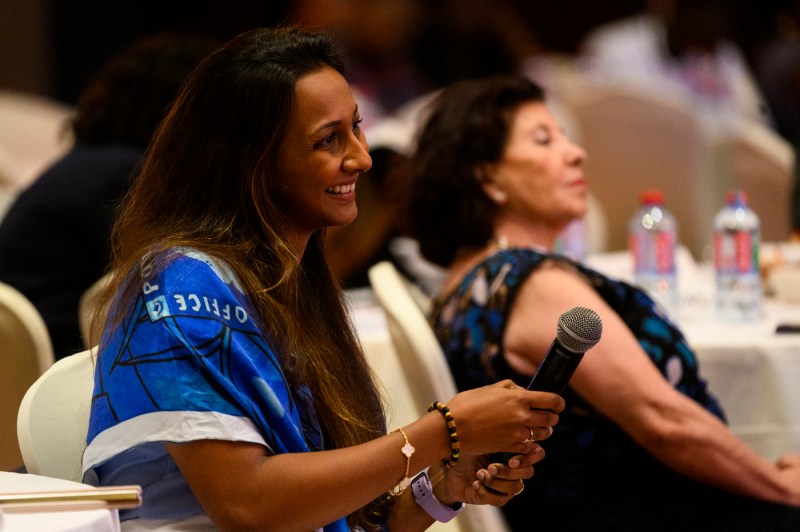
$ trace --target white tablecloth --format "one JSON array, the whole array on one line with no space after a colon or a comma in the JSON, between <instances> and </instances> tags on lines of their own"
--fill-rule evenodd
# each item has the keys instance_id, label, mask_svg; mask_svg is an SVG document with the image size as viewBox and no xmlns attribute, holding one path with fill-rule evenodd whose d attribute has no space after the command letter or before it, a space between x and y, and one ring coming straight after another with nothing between
<instances>
[{"instance_id":1,"label":"white tablecloth","mask_svg":"<svg viewBox=\"0 0 800 532\"><path fill-rule=\"evenodd\" d=\"M3 512L2 517L2 524L0 528L1 532L36 532L40 531L55 532L120 532L120 523L117 510L98 509L96 510L20 512ZM65 480L28 474L22 474L7 472L0 472L0 493L33 492L37 491L60 490L94 489L90 486Z\"/></svg>"}]
</instances>

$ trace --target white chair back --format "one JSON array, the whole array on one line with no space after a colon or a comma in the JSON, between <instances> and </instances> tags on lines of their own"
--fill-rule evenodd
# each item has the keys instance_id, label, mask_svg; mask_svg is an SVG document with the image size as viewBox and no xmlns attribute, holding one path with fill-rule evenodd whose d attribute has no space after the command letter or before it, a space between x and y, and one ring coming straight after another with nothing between
<instances>
[{"instance_id":1,"label":"white chair back","mask_svg":"<svg viewBox=\"0 0 800 532\"><path fill-rule=\"evenodd\" d=\"M791 144L765 126L753 121L741 121L736 126L731 135L722 141L722 146L717 147L721 154L728 157L728 163L725 169L730 183L729 188L738 188L747 192L749 205L761 219L761 241L787 241L791 232L790 200L794 184L795 156ZM718 206L722 208L722 197Z\"/></svg>"},{"instance_id":2,"label":"white chair back","mask_svg":"<svg viewBox=\"0 0 800 532\"><path fill-rule=\"evenodd\" d=\"M421 305L425 305L424 295L403 278L392 263L384 261L370 267L368 274L373 293L385 312L390 333L400 365L406 377L414 405L419 405L416 412L408 413L410 419L424 415L426 406L434 400L446 401L458 392L443 352L426 318ZM509 529L500 510L494 506L471 506L460 516L446 525L437 523L430 530L452 529L457 526L458 530L474 532L503 532Z\"/></svg>"},{"instance_id":3,"label":"white chair back","mask_svg":"<svg viewBox=\"0 0 800 532\"><path fill-rule=\"evenodd\" d=\"M74 481L82 481L81 463L87 434L94 379L94 350L86 350L59 360L49 369L29 388L22 401L17 418L17 429L19 444L27 471L34 474Z\"/></svg>"},{"instance_id":4,"label":"white chair back","mask_svg":"<svg viewBox=\"0 0 800 532\"><path fill-rule=\"evenodd\" d=\"M375 296L386 314L391 337L404 370L415 388L412 393L427 405L433 400L445 401L457 393L457 389L443 352L432 330L418 301L423 301L420 291L414 297L408 283L401 275L393 264L386 260L371 267L368 272L370 283Z\"/></svg>"},{"instance_id":5,"label":"white chair back","mask_svg":"<svg viewBox=\"0 0 800 532\"><path fill-rule=\"evenodd\" d=\"M17 412L24 395L32 383L54 363L54 354L48 330L40 314L31 302L21 292L6 284L0 282L0 406L7 415L0 416L0 470L6 471L15 469L23 465L22 457L17 443L16 424L13 413Z\"/></svg>"},{"instance_id":6,"label":"white chair back","mask_svg":"<svg viewBox=\"0 0 800 532\"><path fill-rule=\"evenodd\" d=\"M17 195L18 195L16 191L10 187L0 184L0 224L3 220L16 199ZM0 173L2 170L0 168Z\"/></svg>"},{"instance_id":7,"label":"white chair back","mask_svg":"<svg viewBox=\"0 0 800 532\"><path fill-rule=\"evenodd\" d=\"M567 103L579 127L581 143L588 153L585 170L590 191L603 208L607 225L607 250L612 251L627 250L628 222L638 207L640 190L657 187L664 191L666 205L675 216L679 225L679 238L697 258L701 257L705 247L711 244L711 221L723 195L711 177L714 161L709 159L704 126L691 105L678 95L660 92L651 87L646 89L628 85L588 84L571 94Z\"/></svg>"}]
</instances>

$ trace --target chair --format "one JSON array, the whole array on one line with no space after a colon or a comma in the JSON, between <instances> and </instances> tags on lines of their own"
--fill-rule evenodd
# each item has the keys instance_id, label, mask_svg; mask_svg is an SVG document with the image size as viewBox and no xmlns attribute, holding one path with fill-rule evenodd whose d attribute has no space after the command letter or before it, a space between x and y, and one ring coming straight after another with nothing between
<instances>
[{"instance_id":1,"label":"chair","mask_svg":"<svg viewBox=\"0 0 800 532\"><path fill-rule=\"evenodd\" d=\"M418 410L408 414L410 420L426 414L425 407L433 400L446 400L458 392L442 349L432 330L418 301L425 303L420 290L415 290L400 274L392 263L384 260L368 269L369 280L374 294L385 313L389 330L401 368L405 374L408 386ZM499 509L491 506L474 506L470 505L465 512L451 523L456 523L462 530L474 532L502 532L509 529Z\"/></svg>"},{"instance_id":2,"label":"chair","mask_svg":"<svg viewBox=\"0 0 800 532\"><path fill-rule=\"evenodd\" d=\"M20 467L23 463L17 443L16 424L13 415L7 414L17 411L25 393L33 382L54 363L54 354L48 330L40 314L31 302L16 289L4 283L0 283L0 406L6 414L0 417L0 470L7 471Z\"/></svg>"},{"instance_id":3,"label":"chair","mask_svg":"<svg viewBox=\"0 0 800 532\"><path fill-rule=\"evenodd\" d=\"M0 223L1 223L12 206L18 194L12 187L4 185L0 182ZM0 173L2 172L2 168L0 168Z\"/></svg>"},{"instance_id":4,"label":"chair","mask_svg":"<svg viewBox=\"0 0 800 532\"><path fill-rule=\"evenodd\" d=\"M581 143L588 153L585 169L590 191L604 209L607 226L607 251L627 250L628 221L638 207L639 191L658 187L664 191L666 204L679 222L679 240L699 259L711 242L713 216L720 205L723 192L713 177L714 162L711 157L704 125L691 103L679 95L649 87L591 82L587 79L580 89L573 90L566 102L578 125Z\"/></svg>"},{"instance_id":5,"label":"chair","mask_svg":"<svg viewBox=\"0 0 800 532\"><path fill-rule=\"evenodd\" d=\"M418 302L421 294L413 295L412 289L393 264L387 261L383 261L369 268L368 273L370 284L376 298L386 314L390 334L405 373L411 377L414 395L427 404L434 400L445 400L458 392L456 386L440 345L428 323L423 309Z\"/></svg>"},{"instance_id":6,"label":"chair","mask_svg":"<svg viewBox=\"0 0 800 532\"><path fill-rule=\"evenodd\" d=\"M775 133L759 123L741 120L735 127L732 134L723 140L717 148L721 151L721 156L727 157L727 164L723 169L730 184L729 188L738 188L747 192L749 205L761 219L761 241L787 241L791 232L790 201L794 180L795 155L791 144ZM718 208L722 207L721 197Z\"/></svg>"},{"instance_id":7,"label":"chair","mask_svg":"<svg viewBox=\"0 0 800 532\"><path fill-rule=\"evenodd\" d=\"M93 347L90 336L91 330L91 324L99 292L110 282L110 274L106 274L95 282L88 288L84 292L79 300L78 311L80 333L83 340L84 348L87 349Z\"/></svg>"},{"instance_id":8,"label":"chair","mask_svg":"<svg viewBox=\"0 0 800 532\"><path fill-rule=\"evenodd\" d=\"M59 360L35 381L24 396L17 417L17 429L19 444L27 471L34 474L80 482L82 478L81 466L83 450L85 449L94 380L94 350L86 350Z\"/></svg>"}]
</instances>

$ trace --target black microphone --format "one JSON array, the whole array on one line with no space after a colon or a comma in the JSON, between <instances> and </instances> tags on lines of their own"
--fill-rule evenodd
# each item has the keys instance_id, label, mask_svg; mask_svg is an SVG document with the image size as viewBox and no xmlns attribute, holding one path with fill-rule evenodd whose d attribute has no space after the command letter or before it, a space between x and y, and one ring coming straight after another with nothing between
<instances>
[{"instance_id":1,"label":"black microphone","mask_svg":"<svg viewBox=\"0 0 800 532\"><path fill-rule=\"evenodd\" d=\"M557 324L557 334L546 355L527 387L530 390L551 392L561 394L573 374L586 351L598 343L602 333L602 323L597 313L590 309L583 307L575 307L561 314Z\"/></svg>"},{"instance_id":2,"label":"black microphone","mask_svg":"<svg viewBox=\"0 0 800 532\"><path fill-rule=\"evenodd\" d=\"M557 324L557 333L543 360L528 385L526 389L561 394L587 351L599 342L602 332L602 323L598 314L593 310L583 307L575 307L561 314ZM492 461L498 461L505 463L515 453L497 453L492 457Z\"/></svg>"}]
</instances>

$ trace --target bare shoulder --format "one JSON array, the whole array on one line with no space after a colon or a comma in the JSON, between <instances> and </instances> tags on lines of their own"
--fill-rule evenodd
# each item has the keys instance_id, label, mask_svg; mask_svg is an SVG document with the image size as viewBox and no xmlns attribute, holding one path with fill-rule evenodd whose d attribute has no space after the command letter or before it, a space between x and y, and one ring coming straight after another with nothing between
<instances>
[{"instance_id":1,"label":"bare shoulder","mask_svg":"<svg viewBox=\"0 0 800 532\"><path fill-rule=\"evenodd\" d=\"M554 338L559 317L566 311L576 306L583 306L595 309L605 304L602 300L578 271L567 264L548 260L527 277L520 288L509 315L504 336L505 352L509 364L521 373L532 373L535 369Z\"/></svg>"},{"instance_id":2,"label":"bare shoulder","mask_svg":"<svg viewBox=\"0 0 800 532\"><path fill-rule=\"evenodd\" d=\"M526 279L521 287L520 297L518 301L522 303L531 302L538 306L552 304L560 307L566 301L576 298L583 300L591 294L599 298L586 279L580 274L576 268L567 263L550 260L546 260L533 272Z\"/></svg>"}]
</instances>

